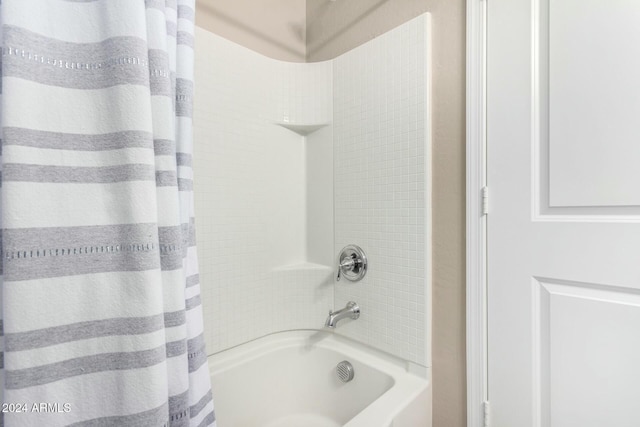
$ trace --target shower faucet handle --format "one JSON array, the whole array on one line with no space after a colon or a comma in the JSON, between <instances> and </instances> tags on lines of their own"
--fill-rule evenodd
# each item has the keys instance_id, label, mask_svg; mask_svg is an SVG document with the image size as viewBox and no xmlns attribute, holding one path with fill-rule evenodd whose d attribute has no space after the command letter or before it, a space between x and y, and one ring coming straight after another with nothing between
<instances>
[{"instance_id":1,"label":"shower faucet handle","mask_svg":"<svg viewBox=\"0 0 640 427\"><path fill-rule=\"evenodd\" d=\"M359 260L355 258L355 254L353 254L350 258L346 258L340 263L340 267L342 270L351 271L356 267L356 264L361 260Z\"/></svg>"},{"instance_id":2,"label":"shower faucet handle","mask_svg":"<svg viewBox=\"0 0 640 427\"><path fill-rule=\"evenodd\" d=\"M353 257L346 257L345 259L340 262L338 269L337 277L336 281L340 281L342 271L351 271L355 268L358 261Z\"/></svg>"},{"instance_id":3,"label":"shower faucet handle","mask_svg":"<svg viewBox=\"0 0 640 427\"><path fill-rule=\"evenodd\" d=\"M349 281L359 281L366 275L367 269L367 258L363 250L359 246L353 245L348 245L340 252L338 264L338 269L336 281L340 281L342 276L346 277Z\"/></svg>"}]
</instances>

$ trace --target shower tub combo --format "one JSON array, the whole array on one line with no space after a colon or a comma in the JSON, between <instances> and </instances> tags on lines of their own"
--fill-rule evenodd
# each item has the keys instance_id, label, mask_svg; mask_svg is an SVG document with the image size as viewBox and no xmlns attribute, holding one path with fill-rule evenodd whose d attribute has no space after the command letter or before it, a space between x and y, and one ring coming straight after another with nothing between
<instances>
[{"instance_id":1,"label":"shower tub combo","mask_svg":"<svg viewBox=\"0 0 640 427\"><path fill-rule=\"evenodd\" d=\"M195 107L203 124L195 159L203 170L219 171L202 177L218 186L201 192L202 219L209 230L222 230L223 241L199 262L212 268L203 272L203 293L209 292L211 321L225 331L207 330L213 355L208 358L216 416L219 427L431 427L430 339L430 54L429 17L426 13L328 62L311 64L290 64L263 57L212 34L198 33L217 56L200 55L202 66L197 77L205 89L211 84L210 97L201 92ZM296 306L290 316L275 309L292 303ZM358 322L357 328L331 329L343 323ZM322 312L331 307L340 309L329 313L322 330ZM362 248L370 252L371 268L367 274L367 258ZM259 183L260 197L250 191ZM242 268L243 277L237 278L237 268Z\"/></svg>"},{"instance_id":2,"label":"shower tub combo","mask_svg":"<svg viewBox=\"0 0 640 427\"><path fill-rule=\"evenodd\" d=\"M220 427L417 427L430 426L431 386L426 374L410 363L326 331L291 331L270 335L209 357L217 419ZM349 378L344 370L338 372L337 365L346 360L353 368L353 379L343 382Z\"/></svg>"}]
</instances>

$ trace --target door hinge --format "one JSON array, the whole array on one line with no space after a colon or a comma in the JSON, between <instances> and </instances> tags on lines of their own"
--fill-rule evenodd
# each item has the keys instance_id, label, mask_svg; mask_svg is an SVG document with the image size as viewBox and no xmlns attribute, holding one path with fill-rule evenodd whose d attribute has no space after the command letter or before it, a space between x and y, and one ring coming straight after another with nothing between
<instances>
[{"instance_id":1,"label":"door hinge","mask_svg":"<svg viewBox=\"0 0 640 427\"><path fill-rule=\"evenodd\" d=\"M481 209L482 211L482 215L487 215L489 212L489 194L488 187L484 186L486 187L482 187L481 192L482 205Z\"/></svg>"},{"instance_id":2,"label":"door hinge","mask_svg":"<svg viewBox=\"0 0 640 427\"><path fill-rule=\"evenodd\" d=\"M483 426L486 427L490 427L490 406L489 401L484 401L483 405L484 413L484 419Z\"/></svg>"}]
</instances>

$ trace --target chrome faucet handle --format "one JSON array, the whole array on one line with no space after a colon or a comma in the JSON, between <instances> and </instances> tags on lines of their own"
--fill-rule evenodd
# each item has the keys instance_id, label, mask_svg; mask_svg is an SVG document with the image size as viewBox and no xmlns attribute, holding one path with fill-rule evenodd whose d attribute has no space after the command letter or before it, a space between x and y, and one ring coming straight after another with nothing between
<instances>
[{"instance_id":1,"label":"chrome faucet handle","mask_svg":"<svg viewBox=\"0 0 640 427\"><path fill-rule=\"evenodd\" d=\"M349 245L342 249L339 257L336 281L340 281L342 276L346 277L349 281L359 281L366 275L367 269L367 258L363 250L359 246L353 245Z\"/></svg>"},{"instance_id":2,"label":"chrome faucet handle","mask_svg":"<svg viewBox=\"0 0 640 427\"><path fill-rule=\"evenodd\" d=\"M354 258L356 257L353 254L351 258L348 257L343 259L339 266L337 276L337 281L340 281L342 271L353 271L353 270L356 266L357 262Z\"/></svg>"},{"instance_id":3,"label":"chrome faucet handle","mask_svg":"<svg viewBox=\"0 0 640 427\"><path fill-rule=\"evenodd\" d=\"M352 271L356 265L357 262L355 258L355 254L352 254L351 257L344 258L340 265L340 270Z\"/></svg>"}]
</instances>

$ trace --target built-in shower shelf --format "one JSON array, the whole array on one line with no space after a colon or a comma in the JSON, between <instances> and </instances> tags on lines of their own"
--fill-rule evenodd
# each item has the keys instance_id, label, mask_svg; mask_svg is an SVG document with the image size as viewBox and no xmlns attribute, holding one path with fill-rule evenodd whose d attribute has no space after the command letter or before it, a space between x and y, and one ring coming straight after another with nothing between
<instances>
[{"instance_id":1,"label":"built-in shower shelf","mask_svg":"<svg viewBox=\"0 0 640 427\"><path fill-rule=\"evenodd\" d=\"M308 262L304 262L302 263L291 264L279 266L273 269L275 271L294 271L301 270L310 271L308 270L320 271L333 272L333 267L321 264L314 263Z\"/></svg>"},{"instance_id":2,"label":"built-in shower shelf","mask_svg":"<svg viewBox=\"0 0 640 427\"><path fill-rule=\"evenodd\" d=\"M276 124L292 131L302 136L306 136L328 125L328 123L308 124L296 124L285 122L277 122Z\"/></svg>"}]
</instances>

